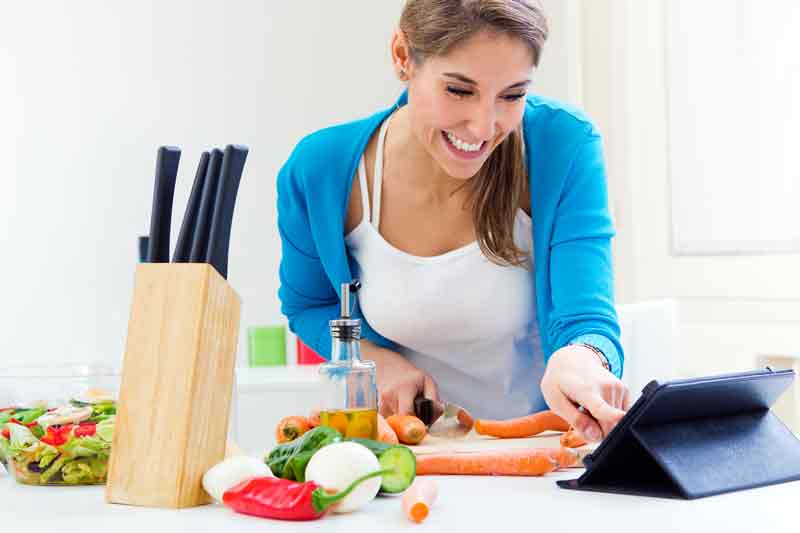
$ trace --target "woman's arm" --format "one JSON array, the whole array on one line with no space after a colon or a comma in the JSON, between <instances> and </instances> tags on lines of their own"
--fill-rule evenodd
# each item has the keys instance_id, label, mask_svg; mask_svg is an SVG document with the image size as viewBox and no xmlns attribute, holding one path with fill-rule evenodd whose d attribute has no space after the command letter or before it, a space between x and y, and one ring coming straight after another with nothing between
<instances>
[{"instance_id":1,"label":"woman's arm","mask_svg":"<svg viewBox=\"0 0 800 533\"><path fill-rule=\"evenodd\" d=\"M329 218L340 216L330 198L311 194L317 185L305 175L320 177L320 170L314 166L325 160L326 153L320 145L325 139L313 140L317 137L313 134L299 143L279 172L277 180L277 200L278 228L281 241L280 284L278 295L281 302L281 311L289 319L289 326L306 344L323 357L329 358L331 349L329 321L339 316L339 303L338 284L350 281L348 273L337 263L331 266L331 259L337 255L337 250L331 251L330 234L326 230L342 222ZM362 337L367 338L378 344L391 348L392 344L374 331L366 321L362 319ZM356 306L354 317L362 318L360 308ZM328 259L328 272L321 256ZM327 253L319 251L327 246ZM317 238L323 239L319 244Z\"/></svg>"},{"instance_id":2,"label":"woman's arm","mask_svg":"<svg viewBox=\"0 0 800 533\"><path fill-rule=\"evenodd\" d=\"M621 378L624 362L622 348L619 341L619 327L614 303L611 240L615 233L608 206L607 183L603 158L601 137L591 127L577 148L555 216L550 259L551 294L553 307L548 328L550 343L555 351L569 344L584 342L600 349L608 360L611 372Z\"/></svg>"},{"instance_id":3,"label":"woman's arm","mask_svg":"<svg viewBox=\"0 0 800 533\"><path fill-rule=\"evenodd\" d=\"M590 127L577 147L556 213L551 244L550 271L553 310L547 332L554 351L548 361L546 373L542 381L542 391L550 407L568 421L590 440L598 440L610 431L622 417L630 402L629 392L620 379L624 363L619 337L619 327L614 305L611 242L614 232L608 206L606 178L600 136ZM606 370L595 352L581 343L596 347L608 362L611 371Z\"/></svg>"},{"instance_id":4,"label":"woman's arm","mask_svg":"<svg viewBox=\"0 0 800 533\"><path fill-rule=\"evenodd\" d=\"M277 180L277 200L278 228L281 241L280 284L278 295L281 302L281 311L289 320L289 326L306 344L326 358L330 357L330 336L327 332L329 320L336 318L338 311L338 297L326 275L313 238L307 208L307 201L298 158L302 145L302 140L280 170Z\"/></svg>"}]
</instances>

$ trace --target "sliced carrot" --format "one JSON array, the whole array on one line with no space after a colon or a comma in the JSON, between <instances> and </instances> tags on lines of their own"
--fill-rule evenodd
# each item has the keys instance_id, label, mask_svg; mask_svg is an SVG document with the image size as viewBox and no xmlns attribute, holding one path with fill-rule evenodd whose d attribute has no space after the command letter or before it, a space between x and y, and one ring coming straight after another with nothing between
<instances>
[{"instance_id":1,"label":"sliced carrot","mask_svg":"<svg viewBox=\"0 0 800 533\"><path fill-rule=\"evenodd\" d=\"M570 448L576 448L581 447L587 444L587 441L581 436L578 433L574 428L570 428L567 432L562 435L560 439L560 443L563 447Z\"/></svg>"},{"instance_id":2,"label":"sliced carrot","mask_svg":"<svg viewBox=\"0 0 800 533\"><path fill-rule=\"evenodd\" d=\"M475 430L478 434L504 438L521 438L534 436L546 431L565 431L569 430L569 424L559 416L551 411L547 410L522 417L505 420L490 420L480 419L475 422Z\"/></svg>"},{"instance_id":3,"label":"sliced carrot","mask_svg":"<svg viewBox=\"0 0 800 533\"><path fill-rule=\"evenodd\" d=\"M401 443L412 445L418 444L423 440L427 433L424 423L417 417L410 415L392 415L387 418L386 421L396 434Z\"/></svg>"},{"instance_id":4,"label":"sliced carrot","mask_svg":"<svg viewBox=\"0 0 800 533\"><path fill-rule=\"evenodd\" d=\"M426 455L418 455L417 460L417 475L492 475L515 476L540 476L553 471L559 467L558 461L553 458L553 452L549 449L528 449L465 453L446 453Z\"/></svg>"},{"instance_id":5,"label":"sliced carrot","mask_svg":"<svg viewBox=\"0 0 800 533\"><path fill-rule=\"evenodd\" d=\"M276 431L276 441L279 443L285 443L296 439L311 429L311 427L307 419L302 416L289 416L282 419L278 424Z\"/></svg>"},{"instance_id":6,"label":"sliced carrot","mask_svg":"<svg viewBox=\"0 0 800 533\"><path fill-rule=\"evenodd\" d=\"M378 441L384 442L392 444L399 444L398 436L382 415L378 413Z\"/></svg>"},{"instance_id":7,"label":"sliced carrot","mask_svg":"<svg viewBox=\"0 0 800 533\"><path fill-rule=\"evenodd\" d=\"M404 493L402 499L402 507L405 514L412 521L418 523L424 521L437 498L438 494L438 488L436 483L431 479L416 478L412 484Z\"/></svg>"}]
</instances>

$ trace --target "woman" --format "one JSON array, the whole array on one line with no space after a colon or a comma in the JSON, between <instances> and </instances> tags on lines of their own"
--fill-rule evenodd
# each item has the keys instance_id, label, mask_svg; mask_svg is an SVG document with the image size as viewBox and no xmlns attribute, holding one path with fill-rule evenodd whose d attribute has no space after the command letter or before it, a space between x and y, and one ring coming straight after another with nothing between
<instances>
[{"instance_id":1,"label":"woman","mask_svg":"<svg viewBox=\"0 0 800 533\"><path fill-rule=\"evenodd\" d=\"M362 283L357 311L361 317L363 358L375 361L382 414L411 413L416 395L459 403L478 417L509 418L551 408L591 441L603 439L629 408L630 395L621 381L623 358L613 300L610 242L612 234L600 137L583 114L547 99L526 95L547 35L546 21L538 8L523 0L408 0L391 41L391 56L398 78L408 86L396 104L365 119L328 128L307 136L296 147L278 176L278 220L282 243L280 298L292 330L321 355L330 357L329 320L338 316L338 285L358 276Z\"/></svg>"}]
</instances>

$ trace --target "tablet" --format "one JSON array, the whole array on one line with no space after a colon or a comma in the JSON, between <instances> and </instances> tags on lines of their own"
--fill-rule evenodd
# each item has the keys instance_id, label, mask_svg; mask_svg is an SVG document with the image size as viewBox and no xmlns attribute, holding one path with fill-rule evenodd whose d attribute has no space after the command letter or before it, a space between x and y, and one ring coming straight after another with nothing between
<instances>
[{"instance_id":1,"label":"tablet","mask_svg":"<svg viewBox=\"0 0 800 533\"><path fill-rule=\"evenodd\" d=\"M664 382L651 381L642 391L642 395L593 453L584 458L585 472L577 479L556 481L561 488L650 496L691 499L800 479L800 441L769 409L795 378L794 370L767 369Z\"/></svg>"}]
</instances>

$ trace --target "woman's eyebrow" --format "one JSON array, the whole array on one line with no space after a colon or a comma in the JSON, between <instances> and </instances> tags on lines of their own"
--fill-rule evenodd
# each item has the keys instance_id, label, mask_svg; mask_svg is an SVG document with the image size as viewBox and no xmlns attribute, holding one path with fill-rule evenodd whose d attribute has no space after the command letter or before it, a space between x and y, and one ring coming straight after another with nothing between
<instances>
[{"instance_id":1,"label":"woman's eyebrow","mask_svg":"<svg viewBox=\"0 0 800 533\"><path fill-rule=\"evenodd\" d=\"M447 72L442 75L453 78L458 80L464 83L477 86L479 84L473 80L462 74L453 72ZM506 90L511 89L528 86L531 82L530 78L522 81L517 82L507 87Z\"/></svg>"}]
</instances>

